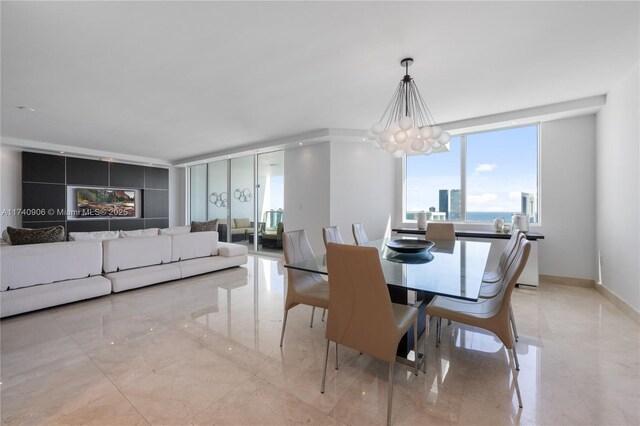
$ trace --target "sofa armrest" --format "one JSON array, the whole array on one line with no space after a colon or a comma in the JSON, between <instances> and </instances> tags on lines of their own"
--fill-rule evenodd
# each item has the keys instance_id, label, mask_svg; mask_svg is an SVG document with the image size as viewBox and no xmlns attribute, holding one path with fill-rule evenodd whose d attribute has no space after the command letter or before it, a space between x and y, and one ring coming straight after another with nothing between
<instances>
[{"instance_id":1,"label":"sofa armrest","mask_svg":"<svg viewBox=\"0 0 640 426\"><path fill-rule=\"evenodd\" d=\"M218 252L220 256L229 257L240 256L248 254L248 250L246 246L238 244L218 242Z\"/></svg>"}]
</instances>

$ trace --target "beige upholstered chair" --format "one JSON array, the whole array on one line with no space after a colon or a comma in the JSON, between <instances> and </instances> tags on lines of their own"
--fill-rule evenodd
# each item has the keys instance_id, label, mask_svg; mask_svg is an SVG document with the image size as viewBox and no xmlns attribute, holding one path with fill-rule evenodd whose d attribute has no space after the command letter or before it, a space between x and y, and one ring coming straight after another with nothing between
<instances>
[{"instance_id":1,"label":"beige upholstered chair","mask_svg":"<svg viewBox=\"0 0 640 426\"><path fill-rule=\"evenodd\" d=\"M426 324L427 328L425 332L428 337L429 316L434 316L442 318L447 318L454 321L485 329L495 334L503 343L508 350L519 406L522 407L522 401L516 373L517 356L510 326L509 309L512 291L527 261L531 247L529 242L525 239L521 239L518 245L517 254L513 262L506 270L502 279L504 281L499 294L494 298L482 299L477 302L470 302L438 296L431 301L426 310L427 314Z\"/></svg>"},{"instance_id":2,"label":"beige upholstered chair","mask_svg":"<svg viewBox=\"0 0 640 426\"><path fill-rule=\"evenodd\" d=\"M369 241L369 240L364 230L364 227L362 223L354 223L356 224L352 224L352 232L357 246L366 245Z\"/></svg>"},{"instance_id":3,"label":"beige upholstered chair","mask_svg":"<svg viewBox=\"0 0 640 426\"><path fill-rule=\"evenodd\" d=\"M342 237L338 226L331 226L323 228L323 238L325 246L331 242L342 244L344 244L344 241Z\"/></svg>"},{"instance_id":4,"label":"beige upholstered chair","mask_svg":"<svg viewBox=\"0 0 640 426\"><path fill-rule=\"evenodd\" d=\"M313 315L316 307L327 309L329 302L329 283L318 274L287 268L287 292L285 300L283 324L280 345L282 348L287 318L288 310L299 304L309 305L313 307L311 319L311 327L313 323ZM283 233L283 240L284 255L286 263L293 263L315 257L314 253L308 240L305 230L297 230Z\"/></svg>"},{"instance_id":5,"label":"beige upholstered chair","mask_svg":"<svg viewBox=\"0 0 640 426\"><path fill-rule=\"evenodd\" d=\"M524 233L516 229L512 235L500 258L498 265L493 271L485 272L480 292L480 298L487 299L495 297L500 293L501 288L504 283L502 279L504 274L515 259L517 255L520 241L526 238ZM518 332L511 304L509 307L510 319L515 341L518 342Z\"/></svg>"},{"instance_id":6,"label":"beige upholstered chair","mask_svg":"<svg viewBox=\"0 0 640 426\"><path fill-rule=\"evenodd\" d=\"M456 239L454 227L453 223L441 222L431 222L427 224L427 227L425 237L426 240L454 240Z\"/></svg>"},{"instance_id":7,"label":"beige upholstered chair","mask_svg":"<svg viewBox=\"0 0 640 426\"><path fill-rule=\"evenodd\" d=\"M329 243L327 247L327 264L330 286L329 310L326 333L327 343L321 392L324 393L329 345L330 341L347 346L389 363L389 374L387 420L389 425L391 417L393 386L393 372L398 344L413 323L414 337L414 349L417 354L417 322L418 310L410 306L391 303L388 289L381 265L378 250L373 247L361 247L341 244ZM415 358L415 373L418 374L418 356Z\"/></svg>"}]
</instances>

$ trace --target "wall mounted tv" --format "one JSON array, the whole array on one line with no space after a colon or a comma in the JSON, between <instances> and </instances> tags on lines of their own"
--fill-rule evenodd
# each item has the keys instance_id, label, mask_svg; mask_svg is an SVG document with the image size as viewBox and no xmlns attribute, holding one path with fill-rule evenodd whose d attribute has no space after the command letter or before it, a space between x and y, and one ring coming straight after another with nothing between
<instances>
[{"instance_id":1,"label":"wall mounted tv","mask_svg":"<svg viewBox=\"0 0 640 426\"><path fill-rule=\"evenodd\" d=\"M132 217L136 217L136 191L128 189L79 188L76 188L76 208L75 217L81 218L98 217L121 217L125 218Z\"/></svg>"}]
</instances>

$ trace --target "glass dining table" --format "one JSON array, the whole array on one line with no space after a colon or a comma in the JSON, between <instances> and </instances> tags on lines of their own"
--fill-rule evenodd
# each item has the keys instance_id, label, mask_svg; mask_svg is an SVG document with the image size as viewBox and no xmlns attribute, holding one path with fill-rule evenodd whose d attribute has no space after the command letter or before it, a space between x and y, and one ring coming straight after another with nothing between
<instances>
[{"instance_id":1,"label":"glass dining table","mask_svg":"<svg viewBox=\"0 0 640 426\"><path fill-rule=\"evenodd\" d=\"M387 247L387 243L391 240L416 238L406 237L370 241L367 245L377 248L380 254L380 261L393 303L411 304L419 309L419 336L424 331L425 323L424 319L426 306L436 296L443 296L477 302L490 250L491 244L486 242L468 241L434 241L434 246L428 250L413 254L399 253ZM328 275L326 255L322 254L302 261L283 265L287 268ZM409 330L399 345L398 354L399 358L406 358L413 351L413 330Z\"/></svg>"}]
</instances>

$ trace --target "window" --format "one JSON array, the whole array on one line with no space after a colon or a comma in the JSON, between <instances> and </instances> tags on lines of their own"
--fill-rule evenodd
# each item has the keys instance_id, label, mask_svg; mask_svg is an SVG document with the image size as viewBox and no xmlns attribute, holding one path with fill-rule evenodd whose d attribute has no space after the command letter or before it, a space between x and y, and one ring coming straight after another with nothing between
<instances>
[{"instance_id":1,"label":"window","mask_svg":"<svg viewBox=\"0 0 640 426\"><path fill-rule=\"evenodd\" d=\"M510 222L512 213L528 213L532 223L538 223L538 125L525 126L456 136L451 139L449 152L427 155L408 156L405 160L405 219L409 221L415 220L417 211L426 211L428 220L442 220L466 222L491 222L498 216Z\"/></svg>"}]
</instances>

